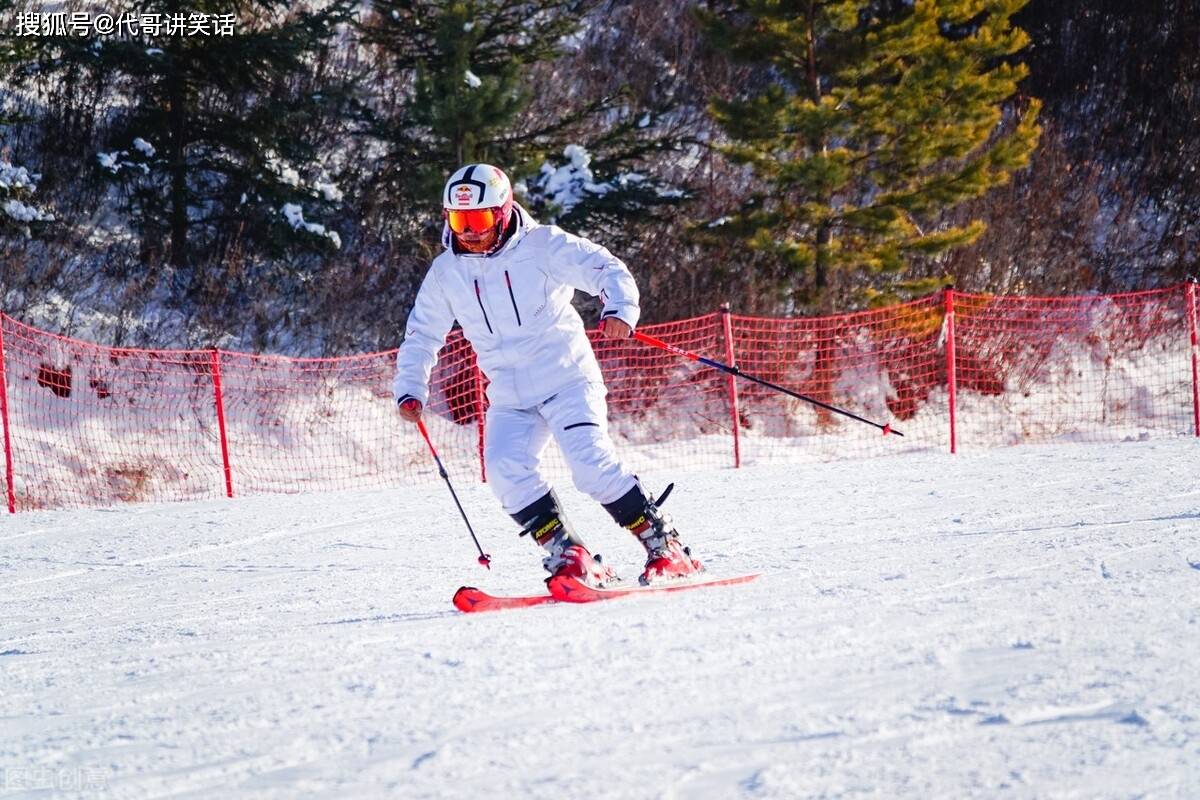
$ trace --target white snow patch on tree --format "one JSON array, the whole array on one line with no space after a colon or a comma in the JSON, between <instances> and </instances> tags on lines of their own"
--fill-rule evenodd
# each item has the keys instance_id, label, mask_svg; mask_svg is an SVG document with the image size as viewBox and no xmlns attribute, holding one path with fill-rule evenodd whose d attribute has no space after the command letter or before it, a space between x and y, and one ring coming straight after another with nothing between
<instances>
[{"instance_id":1,"label":"white snow patch on tree","mask_svg":"<svg viewBox=\"0 0 1200 800\"><path fill-rule=\"evenodd\" d=\"M270 172L277 176L282 183L295 187L300 187L301 183L299 172L271 150L265 154L265 165Z\"/></svg>"},{"instance_id":2,"label":"white snow patch on tree","mask_svg":"<svg viewBox=\"0 0 1200 800\"><path fill-rule=\"evenodd\" d=\"M54 215L26 202L29 195L36 191L36 183L41 175L29 173L25 167L16 166L6 161L0 161L0 198L3 202L0 206L0 211L10 219L18 223L54 221ZM24 235L30 236L29 228L24 228Z\"/></svg>"},{"instance_id":3,"label":"white snow patch on tree","mask_svg":"<svg viewBox=\"0 0 1200 800\"><path fill-rule=\"evenodd\" d=\"M654 191L658 197L665 199L678 199L686 196L686 192L682 189L657 187L652 179L639 172L620 172L605 181L598 181L590 166L592 157L585 147L579 144L570 144L563 149L563 157L569 162L558 167L548 161L542 163L537 176L518 183L515 188L520 190L531 201L543 201L556 207L559 215L568 213L582 201L603 196L615 191L628 190L637 187L646 191ZM556 218L552 214L550 222Z\"/></svg>"},{"instance_id":4,"label":"white snow patch on tree","mask_svg":"<svg viewBox=\"0 0 1200 800\"><path fill-rule=\"evenodd\" d=\"M337 202L343 199L344 194L333 182L318 180L314 185L314 190L322 196L326 200L330 202Z\"/></svg>"},{"instance_id":5,"label":"white snow patch on tree","mask_svg":"<svg viewBox=\"0 0 1200 800\"><path fill-rule=\"evenodd\" d=\"M527 186L533 193L541 195L548 201L557 205L565 214L589 196L601 196L610 192L615 188L611 183L597 183L590 168L591 156L583 145L571 144L564 148L563 155L569 162L557 168L548 161L541 164L540 175Z\"/></svg>"},{"instance_id":6,"label":"white snow patch on tree","mask_svg":"<svg viewBox=\"0 0 1200 800\"><path fill-rule=\"evenodd\" d=\"M156 151L152 144L139 137L133 140L133 147L148 157L153 157Z\"/></svg>"},{"instance_id":7,"label":"white snow patch on tree","mask_svg":"<svg viewBox=\"0 0 1200 800\"><path fill-rule=\"evenodd\" d=\"M6 214L13 219L21 222L44 221L49 221L54 219L53 215L45 213L34 207L26 204L19 200L15 199L9 199L1 207Z\"/></svg>"},{"instance_id":8,"label":"white snow patch on tree","mask_svg":"<svg viewBox=\"0 0 1200 800\"><path fill-rule=\"evenodd\" d=\"M101 152L97 154L98 161L102 167L108 169L114 174L118 172L122 166L119 161L119 157L125 153L122 151L115 151L110 153Z\"/></svg>"},{"instance_id":9,"label":"white snow patch on tree","mask_svg":"<svg viewBox=\"0 0 1200 800\"><path fill-rule=\"evenodd\" d=\"M466 70L465 75L465 83L471 88L479 88L482 84L482 80L470 70Z\"/></svg>"},{"instance_id":10,"label":"white snow patch on tree","mask_svg":"<svg viewBox=\"0 0 1200 800\"><path fill-rule=\"evenodd\" d=\"M299 204L287 203L281 207L281 212L293 229L298 230L302 229L319 236L327 238L340 250L341 244L340 236L334 231L327 231L324 225L317 223L309 222L304 219L303 210Z\"/></svg>"},{"instance_id":11,"label":"white snow patch on tree","mask_svg":"<svg viewBox=\"0 0 1200 800\"><path fill-rule=\"evenodd\" d=\"M9 190L27 189L31 191L36 190L36 182L41 175L31 175L25 167L15 166L6 162L0 162L0 189Z\"/></svg>"}]
</instances>

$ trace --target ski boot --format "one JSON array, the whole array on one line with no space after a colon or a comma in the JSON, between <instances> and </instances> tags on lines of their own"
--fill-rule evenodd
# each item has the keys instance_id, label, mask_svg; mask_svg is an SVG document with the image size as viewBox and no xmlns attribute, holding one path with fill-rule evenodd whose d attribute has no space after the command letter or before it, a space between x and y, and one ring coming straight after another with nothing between
<instances>
[{"instance_id":1,"label":"ski boot","mask_svg":"<svg viewBox=\"0 0 1200 800\"><path fill-rule=\"evenodd\" d=\"M619 582L619 578L612 569L603 564L600 556L591 554L562 514L556 493L551 491L512 517L522 528L520 535L529 535L549 553L542 564L550 575L546 580L562 575L573 577L595 588L602 588Z\"/></svg>"},{"instance_id":2,"label":"ski boot","mask_svg":"<svg viewBox=\"0 0 1200 800\"><path fill-rule=\"evenodd\" d=\"M639 483L619 499L604 505L616 522L634 534L647 552L647 562L638 582L644 586L666 579L684 578L703 571L703 565L691 556L690 548L684 546L669 517L662 512L659 506L665 502L673 488L673 484L669 485L657 502L654 498L643 491Z\"/></svg>"}]
</instances>

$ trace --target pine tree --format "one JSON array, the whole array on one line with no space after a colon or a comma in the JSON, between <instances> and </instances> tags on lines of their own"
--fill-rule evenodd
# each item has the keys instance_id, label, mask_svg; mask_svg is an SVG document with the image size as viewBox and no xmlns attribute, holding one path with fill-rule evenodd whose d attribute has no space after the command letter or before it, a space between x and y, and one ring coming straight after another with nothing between
<instances>
[{"instance_id":1,"label":"pine tree","mask_svg":"<svg viewBox=\"0 0 1200 800\"><path fill-rule=\"evenodd\" d=\"M738 60L761 65L769 78L740 97L713 101L712 112L730 141L720 148L732 161L748 166L760 185L721 226L699 229L711 240L717 235L743 242L763 269L777 269L781 300L830 308L845 301L844 291L854 276L887 291L926 291L929 283L903 282L903 272L914 262L972 242L985 229L982 220L938 227L939 214L1008 180L1011 172L1025 165L1038 140L1038 101L1030 99L1018 108L1011 102L1027 69L1010 58L1028 43L1025 34L1011 25L1011 18L1028 0L741 0L725 13L702 16L712 42Z\"/></svg>"},{"instance_id":2,"label":"pine tree","mask_svg":"<svg viewBox=\"0 0 1200 800\"><path fill-rule=\"evenodd\" d=\"M12 153L7 144L0 153L0 235L13 235L29 238L41 233L55 221L54 214L38 205L33 198L40 175L31 172L24 166L12 163ZM0 39L0 80L7 81L14 72L30 60L32 49L30 39L4 34ZM25 123L24 116L12 108L10 98L6 94L0 102L0 129L8 129ZM12 2L0 2L0 20L11 22Z\"/></svg>"},{"instance_id":3,"label":"pine tree","mask_svg":"<svg viewBox=\"0 0 1200 800\"><path fill-rule=\"evenodd\" d=\"M178 270L199 264L227 266L241 254L276 256L287 252L329 250L341 245L337 233L305 218L307 213L332 210L341 194L320 163L315 131L330 114L340 87L324 86L314 63L333 41L338 23L349 21L351 4L339 0L314 11L276 0L212 0L184 3L173 0L127 3L109 11L116 19L128 12L139 20L138 36L55 36L35 39L38 56L37 80L55 80L58 75L82 73L106 90L113 107L103 130L104 149L95 157L97 174L119 187L125 213L141 244L141 258L147 266L168 261ZM183 18L190 27L202 14L208 22L185 35L168 32L167 20ZM214 24L217 14L231 17L233 35L217 35ZM163 23L157 31L143 27L148 14Z\"/></svg>"},{"instance_id":4,"label":"pine tree","mask_svg":"<svg viewBox=\"0 0 1200 800\"><path fill-rule=\"evenodd\" d=\"M551 67L564 53L564 42L580 33L583 17L598 6L595 0L538 0L514 4L503 0L376 0L374 17L366 24L366 37L386 55L403 98L381 118L376 134L388 144L390 152L385 173L397 206L417 213L422 220L437 220L438 199L445 176L462 164L481 160L504 168L517 185L518 194L541 217L572 225L577 230L655 205L679 203L681 196L651 177L631 172L632 166L649 153L668 146L642 123L651 110L639 107L620 91L582 98L555 108L537 104L546 89L530 81L535 67L543 68L542 77L553 81L572 80ZM546 191L550 176L557 174L556 191ZM440 231L440 223L426 226L427 232Z\"/></svg>"},{"instance_id":5,"label":"pine tree","mask_svg":"<svg viewBox=\"0 0 1200 800\"><path fill-rule=\"evenodd\" d=\"M507 3L502 0L379 0L373 3L374 16L365 25L365 40L377 46L386 60L400 98L381 113L374 132L390 148L385 167L389 188L401 206L426 217L439 207L440 190L446 175L463 163L482 160L509 170L522 159L521 144L507 141L517 116L529 99L530 91L521 81L523 66L557 56L559 40L577 27L576 14L583 3L576 0L539 0L526 4Z\"/></svg>"}]
</instances>

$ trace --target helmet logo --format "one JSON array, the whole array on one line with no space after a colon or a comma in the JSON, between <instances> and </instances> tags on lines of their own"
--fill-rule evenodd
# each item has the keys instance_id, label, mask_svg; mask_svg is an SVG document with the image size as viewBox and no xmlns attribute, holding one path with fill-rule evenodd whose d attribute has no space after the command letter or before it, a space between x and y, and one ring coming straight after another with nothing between
<instances>
[{"instance_id":1,"label":"helmet logo","mask_svg":"<svg viewBox=\"0 0 1200 800\"><path fill-rule=\"evenodd\" d=\"M464 184L460 184L453 189L455 203L460 206L467 206L471 205L474 199L473 191L471 186Z\"/></svg>"}]
</instances>

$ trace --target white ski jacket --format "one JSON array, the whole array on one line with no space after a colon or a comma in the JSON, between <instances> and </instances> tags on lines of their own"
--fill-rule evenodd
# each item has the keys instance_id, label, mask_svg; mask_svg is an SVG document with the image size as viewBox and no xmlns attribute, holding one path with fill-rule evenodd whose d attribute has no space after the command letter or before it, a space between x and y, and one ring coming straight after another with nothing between
<instances>
[{"instance_id":1,"label":"white ski jacket","mask_svg":"<svg viewBox=\"0 0 1200 800\"><path fill-rule=\"evenodd\" d=\"M603 247L554 226L536 223L523 208L514 203L518 229L499 251L490 255L455 254L448 226L443 231L444 252L434 260L421 285L407 321L405 336L396 358L397 370L392 390L398 403L411 396L426 406L432 369L455 319L476 352L480 369L490 381L486 395L493 406L529 409L570 385L581 381L602 383L601 374L581 318L571 304L576 288L602 300L601 320L615 315L634 328L640 315L638 288L627 266Z\"/></svg>"}]
</instances>

